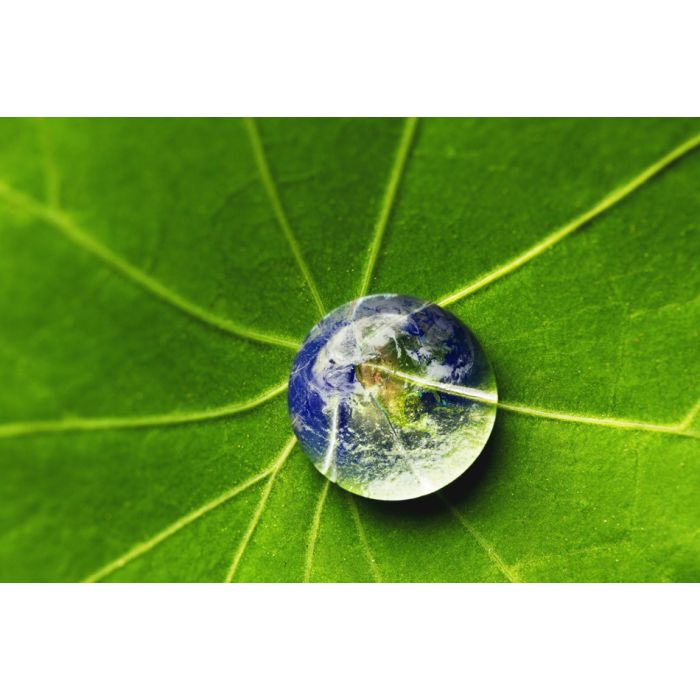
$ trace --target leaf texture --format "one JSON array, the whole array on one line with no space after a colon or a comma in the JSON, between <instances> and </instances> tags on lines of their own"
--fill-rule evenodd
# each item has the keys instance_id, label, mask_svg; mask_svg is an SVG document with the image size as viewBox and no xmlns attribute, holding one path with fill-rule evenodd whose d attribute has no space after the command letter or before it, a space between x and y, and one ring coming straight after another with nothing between
<instances>
[{"instance_id":1,"label":"leaf texture","mask_svg":"<svg viewBox=\"0 0 700 700\"><path fill-rule=\"evenodd\" d=\"M700 391L698 384L700 309L700 120L299 119L295 120L74 120L0 121L0 579L30 581L697 581L700 577ZM462 478L435 496L402 503L376 502L348 495L318 474L293 440L283 391L294 351L321 314L367 291L403 293L447 304L478 336L496 370L502 404L487 450Z\"/></svg>"}]
</instances>

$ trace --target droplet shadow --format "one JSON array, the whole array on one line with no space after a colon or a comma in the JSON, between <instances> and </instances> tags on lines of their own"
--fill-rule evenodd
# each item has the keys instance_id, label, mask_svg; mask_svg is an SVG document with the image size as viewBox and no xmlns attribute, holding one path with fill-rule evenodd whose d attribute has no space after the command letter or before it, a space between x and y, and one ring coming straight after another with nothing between
<instances>
[{"instance_id":1,"label":"droplet shadow","mask_svg":"<svg viewBox=\"0 0 700 700\"><path fill-rule=\"evenodd\" d=\"M486 478L492 479L498 477L493 471L500 462L494 458L502 437L502 428L501 421L498 415L492 433L483 451L475 461L460 477L437 493L405 501L382 501L358 497L363 509L369 513L385 518L403 520L423 520L444 514L449 510L450 505L456 506L459 510L468 506L469 501L477 495Z\"/></svg>"}]
</instances>

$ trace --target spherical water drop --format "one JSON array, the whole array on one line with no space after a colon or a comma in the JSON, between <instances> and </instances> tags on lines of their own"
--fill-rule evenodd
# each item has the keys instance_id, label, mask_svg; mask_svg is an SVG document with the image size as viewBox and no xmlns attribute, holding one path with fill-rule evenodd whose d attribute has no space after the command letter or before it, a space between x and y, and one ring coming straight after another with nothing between
<instances>
[{"instance_id":1,"label":"spherical water drop","mask_svg":"<svg viewBox=\"0 0 700 700\"><path fill-rule=\"evenodd\" d=\"M485 446L495 421L497 394L494 372L475 337L454 315L432 303L401 295L377 295L359 298L332 311L311 330L294 361L289 382L289 411L292 425L302 447L322 474L348 491L378 500L404 500L426 495L446 486L468 469Z\"/></svg>"}]
</instances>

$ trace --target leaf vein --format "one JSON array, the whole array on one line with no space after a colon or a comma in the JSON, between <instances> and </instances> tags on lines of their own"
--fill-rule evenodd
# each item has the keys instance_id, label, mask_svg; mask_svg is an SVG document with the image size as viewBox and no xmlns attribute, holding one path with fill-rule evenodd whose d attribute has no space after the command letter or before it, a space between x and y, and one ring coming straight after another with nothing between
<instances>
[{"instance_id":1,"label":"leaf vein","mask_svg":"<svg viewBox=\"0 0 700 700\"><path fill-rule=\"evenodd\" d=\"M274 180L272 176L257 126L253 118L247 118L243 122L247 132L262 181L280 227L289 244L297 264L306 282L313 299L322 317L327 313L312 275L306 263L297 240L287 218Z\"/></svg>"},{"instance_id":2,"label":"leaf vein","mask_svg":"<svg viewBox=\"0 0 700 700\"><path fill-rule=\"evenodd\" d=\"M239 544L225 578L226 583L232 582L241 561L265 508L277 475L286 462L297 441L294 435L286 444L282 451L277 457L267 472L269 474L269 478L244 535Z\"/></svg>"},{"instance_id":3,"label":"leaf vein","mask_svg":"<svg viewBox=\"0 0 700 700\"><path fill-rule=\"evenodd\" d=\"M53 420L0 424L0 439L5 438L51 433L84 432L106 430L134 429L172 426L213 420L234 415L258 407L285 391L288 383L285 381L248 400L207 409L178 413L172 413L136 416L85 418L75 417Z\"/></svg>"},{"instance_id":4,"label":"leaf vein","mask_svg":"<svg viewBox=\"0 0 700 700\"><path fill-rule=\"evenodd\" d=\"M274 465L271 466L242 483L234 487L212 500L180 518L151 538L137 545L121 556L84 578L82 582L98 582L139 557L149 552L164 541L195 521L233 498L269 475L274 469Z\"/></svg>"},{"instance_id":5,"label":"leaf vein","mask_svg":"<svg viewBox=\"0 0 700 700\"><path fill-rule=\"evenodd\" d=\"M300 346L298 342L284 337L246 327L228 319L223 318L185 298L114 252L82 229L63 211L40 203L24 193L20 192L4 182L0 182L0 196L6 203L30 214L52 226L68 240L157 298L193 318L221 331L253 341L298 350Z\"/></svg>"},{"instance_id":6,"label":"leaf vein","mask_svg":"<svg viewBox=\"0 0 700 700\"><path fill-rule=\"evenodd\" d=\"M312 520L307 540L307 544L304 573L304 581L305 583L310 581L313 565L316 544L320 527L323 510L331 481L326 478L322 487L319 496Z\"/></svg>"},{"instance_id":7,"label":"leaf vein","mask_svg":"<svg viewBox=\"0 0 700 700\"><path fill-rule=\"evenodd\" d=\"M614 206L641 187L651 179L700 145L700 134L696 134L648 167L631 180L606 195L590 209L548 235L529 249L462 288L445 296L436 303L441 306L447 306L481 289L516 270L530 261L547 251L563 239L581 228Z\"/></svg>"},{"instance_id":8,"label":"leaf vein","mask_svg":"<svg viewBox=\"0 0 700 700\"><path fill-rule=\"evenodd\" d=\"M40 149L45 182L45 190L46 200L49 206L58 207L60 200L60 179L53 152L45 127L44 120L40 119L34 119L33 122L36 128Z\"/></svg>"},{"instance_id":9,"label":"leaf vein","mask_svg":"<svg viewBox=\"0 0 700 700\"><path fill-rule=\"evenodd\" d=\"M381 365L370 365L375 369L417 385L490 405L495 405L506 411L551 420L600 426L616 429L644 431L671 434L700 440L700 435L686 429L700 408L700 401L686 417L679 422L671 424L657 424L629 419L612 418L580 414L574 414L539 408L519 404L500 401L494 394L471 388L434 381L389 368Z\"/></svg>"},{"instance_id":10,"label":"leaf vein","mask_svg":"<svg viewBox=\"0 0 700 700\"><path fill-rule=\"evenodd\" d=\"M348 492L346 495L349 503L352 516L355 523L359 541L372 575L375 582L382 583L381 575L378 566L369 546L365 531L357 505L356 500L354 495Z\"/></svg>"},{"instance_id":11,"label":"leaf vein","mask_svg":"<svg viewBox=\"0 0 700 700\"><path fill-rule=\"evenodd\" d=\"M486 540L470 522L459 511L446 497L443 493L438 494L454 516L462 525L477 543L484 551L494 564L510 583L522 582L513 568L507 565L491 543Z\"/></svg>"},{"instance_id":12,"label":"leaf vein","mask_svg":"<svg viewBox=\"0 0 700 700\"><path fill-rule=\"evenodd\" d=\"M396 197L406 166L417 126L417 118L407 118L404 123L404 127L402 133L379 212L379 215L375 224L361 283L358 296L364 296L368 291L382 242L395 201Z\"/></svg>"}]
</instances>

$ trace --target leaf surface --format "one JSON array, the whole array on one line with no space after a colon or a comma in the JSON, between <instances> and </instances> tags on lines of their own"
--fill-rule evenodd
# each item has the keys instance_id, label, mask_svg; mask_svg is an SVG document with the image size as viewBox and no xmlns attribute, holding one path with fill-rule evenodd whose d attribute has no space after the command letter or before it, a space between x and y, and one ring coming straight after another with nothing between
<instances>
[{"instance_id":1,"label":"leaf surface","mask_svg":"<svg viewBox=\"0 0 700 700\"><path fill-rule=\"evenodd\" d=\"M700 324L700 120L110 120L5 120L0 123L0 574L2 580L225 581L676 581L700 579L698 328ZM487 450L463 477L436 496L403 503L372 502L330 486L293 443L283 387L296 347L321 313L356 297L364 288L442 301L476 333L495 367L502 404Z\"/></svg>"}]
</instances>

